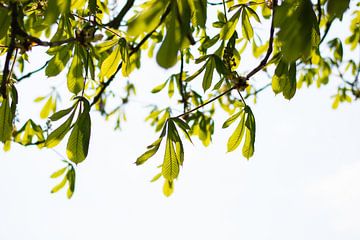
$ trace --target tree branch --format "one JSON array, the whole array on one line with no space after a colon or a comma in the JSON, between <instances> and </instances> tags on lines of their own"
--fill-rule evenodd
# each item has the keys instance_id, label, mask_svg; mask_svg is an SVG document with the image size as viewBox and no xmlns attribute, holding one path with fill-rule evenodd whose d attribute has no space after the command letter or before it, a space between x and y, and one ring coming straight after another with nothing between
<instances>
[{"instance_id":1,"label":"tree branch","mask_svg":"<svg viewBox=\"0 0 360 240\"><path fill-rule=\"evenodd\" d=\"M138 51L141 47L151 36L157 29L165 20L169 13L170 13L171 5L169 4L167 8L161 18L160 21L156 27L143 38L129 54L129 56L131 56ZM103 83L100 90L96 95L93 100L91 104L91 106L95 105L100 99L102 94L103 94L106 89L114 79L116 75L120 70L122 66L122 62L121 62L115 72L107 81Z\"/></svg>"},{"instance_id":2,"label":"tree branch","mask_svg":"<svg viewBox=\"0 0 360 240\"><path fill-rule=\"evenodd\" d=\"M277 6L277 0L274 0L273 3L273 10L271 26L270 31L269 44L267 52L264 58L257 67L252 70L246 77L247 80L265 67L269 58L271 55L273 50L274 32L274 18Z\"/></svg>"},{"instance_id":3,"label":"tree branch","mask_svg":"<svg viewBox=\"0 0 360 240\"><path fill-rule=\"evenodd\" d=\"M0 92L3 98L6 99L7 97L7 90L6 85L7 85L10 73L9 70L10 61L13 54L13 52L15 48L15 29L17 25L17 5L14 3L10 3L11 13L11 34L10 43L7 52L3 73L3 77L0 88Z\"/></svg>"},{"instance_id":4,"label":"tree branch","mask_svg":"<svg viewBox=\"0 0 360 240\"><path fill-rule=\"evenodd\" d=\"M180 66L179 81L179 85L181 97L181 101L183 104L183 112L185 113L187 109L187 105L186 88L186 83L184 84L182 77L183 77L184 63L184 56L182 50L181 52L181 62Z\"/></svg>"},{"instance_id":5,"label":"tree branch","mask_svg":"<svg viewBox=\"0 0 360 240\"><path fill-rule=\"evenodd\" d=\"M116 17L112 20L106 24L103 25L108 26L115 29L119 28L121 22L126 14L131 8L133 5L135 1L136 0L127 0L126 4L124 6Z\"/></svg>"},{"instance_id":6,"label":"tree branch","mask_svg":"<svg viewBox=\"0 0 360 240\"><path fill-rule=\"evenodd\" d=\"M225 95L229 93L233 90L236 89L236 86L234 86L230 88L225 91L219 95L200 105L186 112L172 118L181 118L188 115L193 112L209 104Z\"/></svg>"},{"instance_id":7,"label":"tree branch","mask_svg":"<svg viewBox=\"0 0 360 240\"><path fill-rule=\"evenodd\" d=\"M38 72L42 70L47 66L50 61L49 59L48 61L46 61L44 65L38 69L35 70L24 75L17 79L17 82L19 82L26 78L28 78L33 74Z\"/></svg>"}]
</instances>

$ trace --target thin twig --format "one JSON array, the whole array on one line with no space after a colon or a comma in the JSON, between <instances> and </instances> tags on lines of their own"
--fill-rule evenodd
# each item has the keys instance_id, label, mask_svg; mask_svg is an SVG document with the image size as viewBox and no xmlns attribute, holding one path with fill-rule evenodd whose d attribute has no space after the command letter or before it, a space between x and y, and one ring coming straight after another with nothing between
<instances>
[{"instance_id":1,"label":"thin twig","mask_svg":"<svg viewBox=\"0 0 360 240\"><path fill-rule=\"evenodd\" d=\"M47 66L50 61L49 59L48 61L46 61L44 65L40 67L40 68L26 74L17 79L17 82L19 82L26 78L28 78L33 74L38 72L42 70Z\"/></svg>"},{"instance_id":2,"label":"thin twig","mask_svg":"<svg viewBox=\"0 0 360 240\"><path fill-rule=\"evenodd\" d=\"M321 0L318 0L317 3L318 18L318 24L320 24L322 16L322 15Z\"/></svg>"},{"instance_id":3,"label":"thin twig","mask_svg":"<svg viewBox=\"0 0 360 240\"><path fill-rule=\"evenodd\" d=\"M185 113L187 109L187 105L186 88L186 83L184 84L182 77L183 77L184 63L184 56L182 51L180 51L181 53L180 73L179 74L179 85L181 97L182 98L181 101L183 104L183 112Z\"/></svg>"},{"instance_id":4,"label":"thin twig","mask_svg":"<svg viewBox=\"0 0 360 240\"><path fill-rule=\"evenodd\" d=\"M229 93L233 90L237 88L234 86L230 88L225 91L219 95L200 105L190 110L175 117L173 118L181 118L188 115L193 112L207 105L216 100Z\"/></svg>"},{"instance_id":5,"label":"thin twig","mask_svg":"<svg viewBox=\"0 0 360 240\"><path fill-rule=\"evenodd\" d=\"M264 58L257 67L252 70L246 77L247 80L265 67L269 58L271 55L273 50L274 32L274 21L277 5L277 0L274 0L273 3L273 11L271 25L270 31L269 44L267 52Z\"/></svg>"}]
</instances>

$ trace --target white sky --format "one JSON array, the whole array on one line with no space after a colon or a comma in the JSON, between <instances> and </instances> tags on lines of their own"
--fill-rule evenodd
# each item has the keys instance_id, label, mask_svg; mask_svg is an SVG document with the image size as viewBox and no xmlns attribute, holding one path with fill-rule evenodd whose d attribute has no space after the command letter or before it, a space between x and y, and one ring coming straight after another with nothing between
<instances>
[{"instance_id":1,"label":"white sky","mask_svg":"<svg viewBox=\"0 0 360 240\"><path fill-rule=\"evenodd\" d=\"M172 73L161 70L153 63L147 62L143 69L134 73L130 78L138 83L142 82L136 102L127 107L128 120L121 131L113 131L113 124L105 121L96 113L92 114L92 137L88 159L77 168L76 190L72 200L67 200L65 191L50 195L50 190L59 180L50 179L48 175L63 166L58 155L50 150L37 151L35 147L25 148L14 144L10 153L0 152L0 239L60 240L67 239L125 239L129 240L146 239L199 239L216 240L220 239L275 240L360 239L360 163L358 146L360 110L358 102L343 104L335 111L331 109L333 86L326 86L319 90L314 86L309 89L302 88L290 102L279 96L275 97L270 89L259 96L258 103L252 107L257 125L255 156L248 162L241 155L241 149L226 155L226 142L233 128L222 130L221 125L228 116L221 111L217 113L214 141L207 149L198 141L193 145L185 143L185 161L173 195L169 198L162 196L162 181L152 183L148 182L157 172L156 166L162 159L162 150L144 166L136 167L133 162L157 136L149 125L143 121L147 111L142 103L149 103L164 98L151 96L148 91ZM54 80L57 84L63 80L46 79L42 74L38 74L18 85L20 96L20 117L24 119L37 113L41 106L32 103L33 99L48 90L48 83ZM35 55L33 68L43 65L43 61L35 61L43 55ZM64 145L56 150L65 156Z\"/></svg>"}]
</instances>

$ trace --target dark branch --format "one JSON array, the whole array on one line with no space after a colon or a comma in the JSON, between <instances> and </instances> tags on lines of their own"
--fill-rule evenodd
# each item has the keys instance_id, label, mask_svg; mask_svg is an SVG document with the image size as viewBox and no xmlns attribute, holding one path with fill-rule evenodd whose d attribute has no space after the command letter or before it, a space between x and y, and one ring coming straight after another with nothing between
<instances>
[{"instance_id":1,"label":"dark branch","mask_svg":"<svg viewBox=\"0 0 360 240\"><path fill-rule=\"evenodd\" d=\"M271 26L270 31L269 44L267 52L264 58L257 67L252 70L246 77L247 80L265 67L269 58L271 55L273 50L274 32L274 18L276 10L277 4L277 0L274 0L273 3L273 10Z\"/></svg>"},{"instance_id":2,"label":"dark branch","mask_svg":"<svg viewBox=\"0 0 360 240\"><path fill-rule=\"evenodd\" d=\"M127 0L127 1L125 5L121 10L117 16L112 20L108 23L103 25L108 26L112 28L116 28L115 29L119 28L121 22L126 14L131 8L133 5L135 1L136 0Z\"/></svg>"},{"instance_id":3,"label":"dark branch","mask_svg":"<svg viewBox=\"0 0 360 240\"><path fill-rule=\"evenodd\" d=\"M332 24L334 20L335 19L331 19L331 20L327 22L325 28L324 33L319 43L319 45L324 41L327 35L328 34Z\"/></svg>"},{"instance_id":4,"label":"dark branch","mask_svg":"<svg viewBox=\"0 0 360 240\"><path fill-rule=\"evenodd\" d=\"M181 97L181 101L183 104L183 112L185 113L187 109L187 105L186 88L186 82L185 85L183 79L184 61L184 56L182 50L181 53L181 61L180 65L179 82L179 86Z\"/></svg>"},{"instance_id":5,"label":"dark branch","mask_svg":"<svg viewBox=\"0 0 360 240\"><path fill-rule=\"evenodd\" d=\"M321 0L318 0L317 3L318 18L318 24L320 24L322 16L322 15Z\"/></svg>"},{"instance_id":6,"label":"dark branch","mask_svg":"<svg viewBox=\"0 0 360 240\"><path fill-rule=\"evenodd\" d=\"M36 73L42 70L47 66L50 61L49 59L48 61L46 61L44 65L38 69L35 70L24 75L17 79L17 82L19 82L26 78L30 78L28 77L32 76L32 74Z\"/></svg>"},{"instance_id":7,"label":"dark branch","mask_svg":"<svg viewBox=\"0 0 360 240\"><path fill-rule=\"evenodd\" d=\"M10 8L11 6L11 35L10 42L6 57L5 62L3 73L3 78L1 83L0 92L3 98L6 99L7 97L7 90L6 88L8 81L10 73L9 70L10 61L13 54L13 52L15 48L15 29L17 25L17 8L16 3L11 3Z\"/></svg>"}]
</instances>

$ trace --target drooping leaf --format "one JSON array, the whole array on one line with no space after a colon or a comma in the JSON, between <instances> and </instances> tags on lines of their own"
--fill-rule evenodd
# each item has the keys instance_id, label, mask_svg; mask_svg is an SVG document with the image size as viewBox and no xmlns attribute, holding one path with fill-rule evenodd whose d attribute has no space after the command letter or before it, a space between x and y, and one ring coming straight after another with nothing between
<instances>
[{"instance_id":1,"label":"drooping leaf","mask_svg":"<svg viewBox=\"0 0 360 240\"><path fill-rule=\"evenodd\" d=\"M220 39L226 40L230 39L230 38L234 33L236 29L237 24L240 16L240 12L242 12L238 10L231 18L222 28L220 32Z\"/></svg>"},{"instance_id":2,"label":"drooping leaf","mask_svg":"<svg viewBox=\"0 0 360 240\"><path fill-rule=\"evenodd\" d=\"M166 143L164 159L162 167L162 174L164 177L166 179L170 181L176 179L179 173L179 160L177 159L177 155L176 155L173 143L169 137L168 136Z\"/></svg>"},{"instance_id":3,"label":"drooping leaf","mask_svg":"<svg viewBox=\"0 0 360 240\"><path fill-rule=\"evenodd\" d=\"M239 123L235 130L228 140L227 147L227 151L229 152L233 151L240 145L242 138L244 134L245 126L245 116L244 111L241 111L240 114L240 118L241 118Z\"/></svg>"},{"instance_id":4,"label":"drooping leaf","mask_svg":"<svg viewBox=\"0 0 360 240\"><path fill-rule=\"evenodd\" d=\"M63 167L65 168L62 168L50 175L52 176L49 177L53 178L55 178L59 177L64 174L67 169L67 167Z\"/></svg>"},{"instance_id":5,"label":"drooping leaf","mask_svg":"<svg viewBox=\"0 0 360 240\"><path fill-rule=\"evenodd\" d=\"M76 122L75 123L71 133L67 144L66 152L69 159L73 162L77 164L83 161L86 157L88 153L88 149L90 140L91 126L91 120L90 115L88 110L84 110L79 116Z\"/></svg>"},{"instance_id":6,"label":"drooping leaf","mask_svg":"<svg viewBox=\"0 0 360 240\"><path fill-rule=\"evenodd\" d=\"M167 197L171 196L174 191L174 182L171 180L165 180L163 187L163 192L166 197Z\"/></svg>"},{"instance_id":7,"label":"drooping leaf","mask_svg":"<svg viewBox=\"0 0 360 240\"><path fill-rule=\"evenodd\" d=\"M13 129L13 125L12 123L14 116L11 110L9 103L9 99L3 99L3 100L0 107L0 141L4 143L8 140L10 140Z\"/></svg>"},{"instance_id":8,"label":"drooping leaf","mask_svg":"<svg viewBox=\"0 0 360 240\"><path fill-rule=\"evenodd\" d=\"M113 50L109 56L104 60L101 66L100 73L101 78L109 78L115 73L118 66L121 60L120 46L118 44Z\"/></svg>"},{"instance_id":9,"label":"drooping leaf","mask_svg":"<svg viewBox=\"0 0 360 240\"><path fill-rule=\"evenodd\" d=\"M231 116L223 123L222 128L226 128L230 126L240 115L243 111L242 110L236 113Z\"/></svg>"},{"instance_id":10,"label":"drooping leaf","mask_svg":"<svg viewBox=\"0 0 360 240\"><path fill-rule=\"evenodd\" d=\"M84 87L84 79L83 72L84 68L83 61L80 59L82 58L79 51L80 46L75 46L74 54L72 62L70 66L69 71L67 75L67 86L69 91L75 94L79 93Z\"/></svg>"},{"instance_id":11,"label":"drooping leaf","mask_svg":"<svg viewBox=\"0 0 360 240\"><path fill-rule=\"evenodd\" d=\"M40 117L43 119L46 119L49 115L52 109L53 103L53 98L54 97L50 96L43 107L40 113Z\"/></svg>"},{"instance_id":12,"label":"drooping leaf","mask_svg":"<svg viewBox=\"0 0 360 240\"><path fill-rule=\"evenodd\" d=\"M45 146L48 148L51 148L57 146L65 136L68 132L70 129L72 121L74 116L74 111L67 120L56 129L52 132L50 134L46 140L45 142Z\"/></svg>"},{"instance_id":13,"label":"drooping leaf","mask_svg":"<svg viewBox=\"0 0 360 240\"><path fill-rule=\"evenodd\" d=\"M52 121L56 121L62 118L67 115L73 110L75 106L72 106L72 107L58 111L59 112L56 112L49 117L50 120Z\"/></svg>"},{"instance_id":14,"label":"drooping leaf","mask_svg":"<svg viewBox=\"0 0 360 240\"><path fill-rule=\"evenodd\" d=\"M206 68L202 85L204 92L210 88L212 83L213 75L214 70L216 66L215 61L213 57L210 57L207 62L206 64Z\"/></svg>"},{"instance_id":15,"label":"drooping leaf","mask_svg":"<svg viewBox=\"0 0 360 240\"><path fill-rule=\"evenodd\" d=\"M45 70L45 74L49 77L58 75L64 68L67 63L70 59L71 55L71 51L73 47L73 44L66 44L68 45L60 46L55 55L50 61L47 66Z\"/></svg>"}]
</instances>

